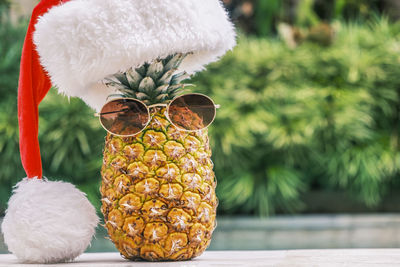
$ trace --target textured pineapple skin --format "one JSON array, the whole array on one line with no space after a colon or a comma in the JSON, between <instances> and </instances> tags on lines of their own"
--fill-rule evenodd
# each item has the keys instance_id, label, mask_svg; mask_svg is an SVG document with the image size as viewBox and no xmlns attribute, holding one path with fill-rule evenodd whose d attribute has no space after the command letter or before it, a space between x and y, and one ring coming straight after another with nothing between
<instances>
[{"instance_id":1,"label":"textured pineapple skin","mask_svg":"<svg viewBox=\"0 0 400 267\"><path fill-rule=\"evenodd\" d=\"M144 131L133 137L119 137L108 134L105 143L103 164L101 172L102 178L101 190L102 200L102 210L106 227L110 238L124 257L131 260L145 259L151 261L180 260L187 260L200 255L209 245L213 231L216 225L216 210L218 203L215 193L216 182L211 159L211 153L206 129L195 132L179 131L176 127L169 123L164 114L165 109L157 109L152 111L152 119Z\"/></svg>"}]
</instances>

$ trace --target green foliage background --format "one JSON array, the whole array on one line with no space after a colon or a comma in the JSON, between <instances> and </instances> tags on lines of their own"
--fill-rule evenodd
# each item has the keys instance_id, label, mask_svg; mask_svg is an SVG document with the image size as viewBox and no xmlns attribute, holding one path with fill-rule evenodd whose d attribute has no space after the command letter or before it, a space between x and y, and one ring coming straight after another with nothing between
<instances>
[{"instance_id":1,"label":"green foliage background","mask_svg":"<svg viewBox=\"0 0 400 267\"><path fill-rule=\"evenodd\" d=\"M302 27L307 27L314 26L322 22L329 22L337 20L350 21L358 20L359 21L366 21L372 18L378 14L384 14L389 15L394 18L399 18L399 5L395 3L398 0L222 0L229 11L234 22L247 34L264 37L277 32L277 27L280 22L283 22Z\"/></svg>"},{"instance_id":2,"label":"green foliage background","mask_svg":"<svg viewBox=\"0 0 400 267\"><path fill-rule=\"evenodd\" d=\"M294 211L303 209L299 197L311 190L344 190L354 197L369 206L377 205L390 190L395 190L399 176L400 160L399 145L400 117L400 27L382 19L364 25L338 23L336 40L333 46L327 48L306 42L294 50L287 48L279 39L240 38L238 47L219 62L208 67L208 71L199 74L194 81L198 88L209 94L222 106L215 123L211 128L214 145L215 166L219 180L219 194L222 209L227 212L267 214L274 211Z\"/></svg>"},{"instance_id":3,"label":"green foliage background","mask_svg":"<svg viewBox=\"0 0 400 267\"><path fill-rule=\"evenodd\" d=\"M194 77L195 91L209 94L220 106L215 123L210 127L213 155L218 182L217 192L220 199L220 212L225 213L265 215L276 212L296 212L307 211L307 207L301 202L302 197L312 190L344 192L373 209L389 194L399 190L400 147L400 26L382 18L364 24L335 22L336 36L333 45L328 47L306 42L294 49L288 48L285 43L275 37L257 39L252 37L240 36L238 46L219 61ZM40 141L45 175L52 179L60 179L72 182L87 193L93 204L98 208L100 197L98 191L100 179L101 154L105 133L89 108L80 99L69 99L58 95L53 88L40 107ZM24 175L18 152L17 89L19 57L26 28L25 23L11 25L2 11L0 30L0 210L4 210L12 188Z\"/></svg>"}]
</instances>

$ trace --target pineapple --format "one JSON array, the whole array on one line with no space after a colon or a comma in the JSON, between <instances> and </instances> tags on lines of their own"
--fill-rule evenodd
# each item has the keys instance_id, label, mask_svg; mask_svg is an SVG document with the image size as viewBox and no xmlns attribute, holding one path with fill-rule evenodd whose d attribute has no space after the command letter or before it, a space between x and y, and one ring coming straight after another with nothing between
<instances>
[{"instance_id":1,"label":"pineapple","mask_svg":"<svg viewBox=\"0 0 400 267\"><path fill-rule=\"evenodd\" d=\"M102 211L109 236L124 258L132 260L143 259L151 261L174 260L186 260L200 255L209 245L212 233L216 225L216 208L218 203L215 193L216 182L211 157L207 129L193 132L180 131L166 119L164 107L155 107L151 110L151 120L147 127L138 135L130 137L120 137L108 134L105 142L103 166L101 171L102 181L100 190L102 197ZM188 76L184 73L173 74L187 54L176 54L135 69L131 69L124 73L120 73L107 78L105 83L119 91L118 95L138 99L149 105L160 103L166 103L180 93L185 86L180 82ZM202 123L201 118L196 117L197 123ZM182 120L187 114L182 112Z\"/></svg>"}]
</instances>

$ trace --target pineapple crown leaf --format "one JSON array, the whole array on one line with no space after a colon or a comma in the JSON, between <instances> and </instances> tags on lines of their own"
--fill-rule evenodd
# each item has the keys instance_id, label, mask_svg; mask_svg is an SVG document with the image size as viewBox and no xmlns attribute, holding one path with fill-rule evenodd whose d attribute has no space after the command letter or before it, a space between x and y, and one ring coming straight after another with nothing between
<instances>
[{"instance_id":1,"label":"pineapple crown leaf","mask_svg":"<svg viewBox=\"0 0 400 267\"><path fill-rule=\"evenodd\" d=\"M170 83L172 85L176 85L181 83L182 81L187 79L190 78L190 75L185 72L180 72L182 73L174 74L172 77Z\"/></svg>"},{"instance_id":2,"label":"pineapple crown leaf","mask_svg":"<svg viewBox=\"0 0 400 267\"><path fill-rule=\"evenodd\" d=\"M163 74L164 66L162 62L163 61L156 61L154 62L148 67L146 75L150 77L154 80L155 80L159 79L162 74Z\"/></svg>"},{"instance_id":3,"label":"pineapple crown leaf","mask_svg":"<svg viewBox=\"0 0 400 267\"><path fill-rule=\"evenodd\" d=\"M191 78L189 74L185 72L176 73L180 64L188 54L178 53L179 54L170 55L162 59L157 59L150 63L146 63L137 68L131 68L126 71L109 76L104 79L104 85L111 87L120 93L116 95L138 99L148 104L162 103L172 99L179 94L183 90L185 86L191 86L191 84L183 84L182 81Z\"/></svg>"}]
</instances>

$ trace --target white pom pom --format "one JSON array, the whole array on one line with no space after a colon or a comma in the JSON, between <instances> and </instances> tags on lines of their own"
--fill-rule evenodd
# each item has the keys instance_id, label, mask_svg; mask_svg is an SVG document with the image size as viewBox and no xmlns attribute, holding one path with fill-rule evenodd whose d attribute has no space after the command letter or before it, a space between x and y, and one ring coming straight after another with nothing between
<instances>
[{"instance_id":1,"label":"white pom pom","mask_svg":"<svg viewBox=\"0 0 400 267\"><path fill-rule=\"evenodd\" d=\"M12 196L9 201L7 210L2 225L2 231L4 235L4 240L8 247L9 251L13 253L22 261L32 263L50 263L63 262L72 260L82 253L89 245L99 220L93 207L86 197L84 193L80 191L73 185L65 182L40 180L35 178L31 179L25 179L16 185Z\"/></svg>"}]
</instances>

